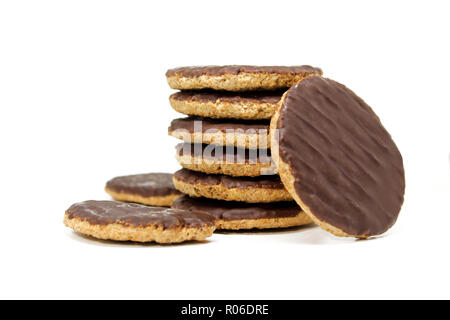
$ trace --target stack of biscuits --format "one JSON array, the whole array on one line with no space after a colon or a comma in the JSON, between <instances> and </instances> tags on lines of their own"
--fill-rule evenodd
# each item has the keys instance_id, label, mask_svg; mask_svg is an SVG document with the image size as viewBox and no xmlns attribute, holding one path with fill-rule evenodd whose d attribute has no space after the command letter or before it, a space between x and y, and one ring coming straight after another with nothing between
<instances>
[{"instance_id":1,"label":"stack of biscuits","mask_svg":"<svg viewBox=\"0 0 450 320\"><path fill-rule=\"evenodd\" d=\"M181 90L170 97L171 107L188 117L173 120L168 130L170 135L184 141L177 146L176 157L183 168L175 173L151 173L117 177L107 182L105 190L117 201L100 201L90 200L74 204L65 212L64 221L65 225L79 232L96 238L123 241L170 243L207 239L217 228L230 230L280 228L299 226L313 222L325 230L337 236L366 238L384 233L395 224L403 203L405 187L405 177L401 153L373 110L351 90L336 81L321 77L322 70L308 66L282 67L234 66L186 67L168 70L166 74L170 88Z\"/></svg>"},{"instance_id":2,"label":"stack of biscuits","mask_svg":"<svg viewBox=\"0 0 450 320\"><path fill-rule=\"evenodd\" d=\"M176 189L185 194L173 202L172 208L213 214L218 220L218 229L253 229L280 228L304 225L310 223L311 219L303 212L285 188L276 171L271 157L269 133L270 122L284 93L291 86L309 76L321 76L321 69L305 66L284 67L280 66L207 66L205 67L184 67L168 70L166 75L170 88L179 90L170 96L170 104L177 111L188 116L173 120L168 131L169 135L184 141L176 147L176 158L183 168L174 174L173 181Z\"/></svg>"}]
</instances>

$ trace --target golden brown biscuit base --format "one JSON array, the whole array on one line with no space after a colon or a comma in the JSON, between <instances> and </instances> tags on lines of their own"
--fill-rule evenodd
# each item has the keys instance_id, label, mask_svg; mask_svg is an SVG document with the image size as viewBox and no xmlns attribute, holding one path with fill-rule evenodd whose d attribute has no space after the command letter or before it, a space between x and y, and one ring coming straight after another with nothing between
<instances>
[{"instance_id":1,"label":"golden brown biscuit base","mask_svg":"<svg viewBox=\"0 0 450 320\"><path fill-rule=\"evenodd\" d=\"M231 133L219 131L215 133L206 133L202 132L190 133L184 132L180 133L175 130L173 131L169 131L169 135L189 143L196 143L213 144L221 146L233 146L241 148L250 149L250 148L254 149L258 148L265 149L270 149L270 140L268 135L261 136L259 133L251 134L241 133L237 132Z\"/></svg>"},{"instance_id":2,"label":"golden brown biscuit base","mask_svg":"<svg viewBox=\"0 0 450 320\"><path fill-rule=\"evenodd\" d=\"M195 77L184 76L180 74L168 75L167 80L169 85L172 89L187 90L208 89L232 91L268 90L273 90L281 88L287 88L300 81L310 75L314 75L314 73L303 73L299 74L259 72L257 73L241 72L238 74L206 75L202 75Z\"/></svg>"},{"instance_id":3,"label":"golden brown biscuit base","mask_svg":"<svg viewBox=\"0 0 450 320\"><path fill-rule=\"evenodd\" d=\"M236 163L202 158L201 160L190 155L179 155L177 152L176 157L177 161L181 164L182 167L195 171L198 171L210 174L222 174L234 176L243 176L254 177L259 176L263 174L269 174L271 166L271 163Z\"/></svg>"},{"instance_id":4,"label":"golden brown biscuit base","mask_svg":"<svg viewBox=\"0 0 450 320\"><path fill-rule=\"evenodd\" d=\"M108 188L105 188L105 191L114 199L118 201L138 203L146 205L153 206L170 207L173 201L180 197L180 194L175 194L163 196L157 196L145 197L137 194L133 194L124 192L116 192Z\"/></svg>"},{"instance_id":5,"label":"golden brown biscuit base","mask_svg":"<svg viewBox=\"0 0 450 320\"><path fill-rule=\"evenodd\" d=\"M259 219L252 219L230 220L218 220L217 226L217 230L234 230L257 229L272 229L293 227L306 225L312 223L312 220L305 214L302 211L298 216L294 217L275 218Z\"/></svg>"},{"instance_id":6,"label":"golden brown biscuit base","mask_svg":"<svg viewBox=\"0 0 450 320\"><path fill-rule=\"evenodd\" d=\"M208 226L197 228L183 228L165 229L161 227L152 226L142 227L124 226L126 225L116 223L104 225L95 225L79 218L75 218L69 219L67 212L64 217L64 224L68 227L83 234L91 236L98 239L107 240L124 241L147 242L155 242L164 244L171 243L178 243L193 240L202 241L211 236L217 226Z\"/></svg>"},{"instance_id":7,"label":"golden brown biscuit base","mask_svg":"<svg viewBox=\"0 0 450 320\"><path fill-rule=\"evenodd\" d=\"M307 205L300 198L295 191L294 185L295 179L290 170L289 166L279 158L279 149L277 133L277 125L280 114L281 108L285 100L286 94L284 94L278 106L278 108L271 120L270 128L271 154L272 158L276 165L278 173L285 187L297 203L302 209L312 220L317 225L327 231L337 236L344 237L349 237L368 238L365 236L351 235L325 222L320 220L315 216Z\"/></svg>"},{"instance_id":8,"label":"golden brown biscuit base","mask_svg":"<svg viewBox=\"0 0 450 320\"><path fill-rule=\"evenodd\" d=\"M181 113L188 115L199 116L211 118L226 118L252 120L270 119L276 109L277 104L264 102L238 102L218 101L214 102L208 101L199 101L179 100L175 99L171 96L169 100L173 109Z\"/></svg>"},{"instance_id":9,"label":"golden brown biscuit base","mask_svg":"<svg viewBox=\"0 0 450 320\"><path fill-rule=\"evenodd\" d=\"M252 187L240 188L229 188L221 183L216 185L207 185L199 183L189 183L179 180L174 177L173 180L176 189L192 197L202 197L221 200L232 201L238 201L252 203L264 203L284 201L289 201L293 200L289 193L284 189L273 189Z\"/></svg>"}]
</instances>

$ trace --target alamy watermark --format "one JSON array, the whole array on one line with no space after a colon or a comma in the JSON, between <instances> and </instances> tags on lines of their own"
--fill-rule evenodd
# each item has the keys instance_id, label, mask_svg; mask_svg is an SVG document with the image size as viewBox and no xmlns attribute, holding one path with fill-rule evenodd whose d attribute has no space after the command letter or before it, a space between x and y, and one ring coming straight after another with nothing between
<instances>
[{"instance_id":1,"label":"alamy watermark","mask_svg":"<svg viewBox=\"0 0 450 320\"><path fill-rule=\"evenodd\" d=\"M206 161L214 161L218 163L247 165L258 164L261 166L261 175L267 175L276 173L276 166L271 154L270 143L269 129L256 129L228 128L221 130L214 128L203 130L203 125L201 120L195 120L193 130L179 129L174 130L170 135L185 141L177 146L178 155L183 155L183 163L188 164L199 164ZM275 141L278 141L278 132L274 135Z\"/></svg>"}]
</instances>

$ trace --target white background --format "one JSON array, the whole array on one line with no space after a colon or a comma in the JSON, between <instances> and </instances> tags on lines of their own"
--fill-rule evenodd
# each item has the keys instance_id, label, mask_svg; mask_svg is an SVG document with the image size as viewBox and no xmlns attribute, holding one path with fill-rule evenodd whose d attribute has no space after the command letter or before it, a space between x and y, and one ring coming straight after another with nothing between
<instances>
[{"instance_id":1,"label":"white background","mask_svg":"<svg viewBox=\"0 0 450 320\"><path fill-rule=\"evenodd\" d=\"M0 6L0 127L1 140L0 193L0 298L414 298L450 298L449 249L450 212L448 202L450 193L449 156L450 149L449 56L450 8L447 1L260 1L255 2L237 1L1 1ZM383 237L366 241L336 238L318 228L266 233L215 234L205 243L171 246L120 244L90 240L74 233L62 225L63 212L73 203L89 199L109 199L103 190L105 182L113 176L143 172L176 171L179 167L174 158L175 140L167 136L167 127L173 118L180 117L168 104L169 89L165 77L165 70L178 66L203 64L310 65L321 67L325 75L347 85L370 104L392 135L403 155L407 181L406 200L397 224Z\"/></svg>"}]
</instances>

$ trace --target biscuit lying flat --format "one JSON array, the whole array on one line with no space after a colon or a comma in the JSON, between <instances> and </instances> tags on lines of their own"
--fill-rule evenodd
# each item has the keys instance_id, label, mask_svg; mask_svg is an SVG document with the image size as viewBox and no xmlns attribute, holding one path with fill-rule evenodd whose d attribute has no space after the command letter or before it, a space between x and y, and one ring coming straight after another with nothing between
<instances>
[{"instance_id":1,"label":"biscuit lying flat","mask_svg":"<svg viewBox=\"0 0 450 320\"><path fill-rule=\"evenodd\" d=\"M106 192L112 196L115 200L122 201L139 203L154 206L163 206L170 207L173 201L182 194L176 190L173 184L172 174L166 173L149 173L147 174L140 174L116 177L107 182L105 189Z\"/></svg>"},{"instance_id":2,"label":"biscuit lying flat","mask_svg":"<svg viewBox=\"0 0 450 320\"><path fill-rule=\"evenodd\" d=\"M183 67L167 70L166 75L170 87L174 89L186 90L209 89L233 91L268 90L287 88L308 76L313 75L322 75L322 70L308 66L257 66L235 65L227 66L205 66Z\"/></svg>"},{"instance_id":3,"label":"biscuit lying flat","mask_svg":"<svg viewBox=\"0 0 450 320\"><path fill-rule=\"evenodd\" d=\"M169 99L172 107L177 111L184 114L212 118L217 118L255 120L265 119L269 120L276 110L277 104L280 100L283 93L288 89L274 91L238 92L214 91L183 91L172 94Z\"/></svg>"},{"instance_id":4,"label":"biscuit lying flat","mask_svg":"<svg viewBox=\"0 0 450 320\"><path fill-rule=\"evenodd\" d=\"M185 169L182 169L174 173L174 185L180 191L192 197L203 197L213 199L232 201L239 201L251 203L261 203L285 201L292 201L293 199L284 187L278 175L263 176L257 177L235 177L223 175L210 175Z\"/></svg>"},{"instance_id":5,"label":"biscuit lying flat","mask_svg":"<svg viewBox=\"0 0 450 320\"><path fill-rule=\"evenodd\" d=\"M231 148L220 146L182 143L177 145L176 157L178 161L184 168L211 174L222 174L234 176L248 176L253 177L267 174L271 174L273 170L271 161L270 150L257 149L253 150L238 148Z\"/></svg>"},{"instance_id":6,"label":"biscuit lying flat","mask_svg":"<svg viewBox=\"0 0 450 320\"><path fill-rule=\"evenodd\" d=\"M379 119L369 106L349 89L335 81L318 77L309 77L287 91L281 102L280 107L271 121L271 138L272 154L279 167L279 173L286 188L301 207L319 226L338 236L350 236L364 238L384 233L395 223L402 205L405 186L405 181L402 157L390 135L384 128Z\"/></svg>"},{"instance_id":7,"label":"biscuit lying flat","mask_svg":"<svg viewBox=\"0 0 450 320\"><path fill-rule=\"evenodd\" d=\"M191 212L166 208L156 207L150 207L132 203L127 203L112 201L94 201L90 200L72 205L66 212L64 218L64 224L78 232L100 239L122 241L148 242L169 243L177 243L190 240L204 240L212 234L216 227L216 219L212 216L208 214L200 212Z\"/></svg>"},{"instance_id":8,"label":"biscuit lying flat","mask_svg":"<svg viewBox=\"0 0 450 320\"><path fill-rule=\"evenodd\" d=\"M239 230L242 229L259 229L282 228L305 225L313 222L300 208L294 201L262 204L252 204L240 202L224 201L201 198L194 199L187 196L182 196L173 203L172 207L178 209L209 213L219 219L217 225L217 229Z\"/></svg>"},{"instance_id":9,"label":"biscuit lying flat","mask_svg":"<svg viewBox=\"0 0 450 320\"><path fill-rule=\"evenodd\" d=\"M173 120L168 130L169 135L190 143L198 143L235 146L241 148L253 149L262 148L267 149L270 145L269 133L270 121L268 120L245 121L239 120L219 120L195 117L187 117Z\"/></svg>"}]
</instances>

